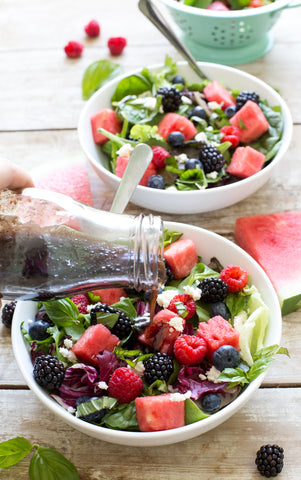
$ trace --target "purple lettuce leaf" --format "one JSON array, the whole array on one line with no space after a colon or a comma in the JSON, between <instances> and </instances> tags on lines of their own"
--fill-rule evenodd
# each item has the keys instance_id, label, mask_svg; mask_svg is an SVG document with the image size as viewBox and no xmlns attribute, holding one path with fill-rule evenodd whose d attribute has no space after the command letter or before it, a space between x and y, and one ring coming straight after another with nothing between
<instances>
[{"instance_id":1,"label":"purple lettuce leaf","mask_svg":"<svg viewBox=\"0 0 301 480\"><path fill-rule=\"evenodd\" d=\"M199 377L200 374L204 374L204 370L200 367L189 367L183 366L179 373L177 382L172 386L175 388L181 393L186 393L187 391L191 391L191 400L198 400L203 394L210 393L219 393L223 394L223 395L227 393L225 389L227 387L227 383L214 383L210 381L206 380L201 380Z\"/></svg>"}]
</instances>

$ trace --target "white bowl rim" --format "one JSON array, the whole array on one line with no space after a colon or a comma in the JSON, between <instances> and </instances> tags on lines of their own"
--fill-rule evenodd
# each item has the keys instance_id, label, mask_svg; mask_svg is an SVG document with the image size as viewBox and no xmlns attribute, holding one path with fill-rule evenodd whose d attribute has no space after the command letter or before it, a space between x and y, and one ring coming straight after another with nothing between
<instances>
[{"instance_id":1,"label":"white bowl rim","mask_svg":"<svg viewBox=\"0 0 301 480\"><path fill-rule=\"evenodd\" d=\"M226 20L226 19L230 20L233 18L240 18L244 17L257 16L270 13L282 9L287 8L289 4L293 0L276 0L271 4L260 7L243 10L219 11L210 10L198 8L193 6L186 5L175 0L157 0L161 2L171 9L179 11L185 13L190 13L197 16L206 17L213 17L217 19Z\"/></svg>"},{"instance_id":2,"label":"white bowl rim","mask_svg":"<svg viewBox=\"0 0 301 480\"><path fill-rule=\"evenodd\" d=\"M24 369L23 357L18 343L22 341L26 350L27 348L21 334L20 327L22 320L24 305L34 308L37 302L25 301L18 301L15 311L11 334L13 351L18 366L28 386L36 395L41 401L45 405L54 413L74 428L79 430L95 438L117 444L139 446L155 446L175 443L198 436L216 427L228 419L242 407L259 387L268 371L261 374L247 386L245 390L233 401L221 410L211 416L199 421L176 429L154 432L134 432L110 429L103 427L94 425L76 418L68 412L53 399L35 382L31 373ZM280 343L282 328L282 319L279 301L271 282L266 274L256 261L247 253L231 241L215 233L203 228L181 223L180 222L164 222L167 228L185 230L184 234L189 236L189 232L199 232L200 235L205 235L216 239L220 238L229 246L233 249L233 255L236 251L249 262L259 273L267 285L277 315L273 318L278 334L276 343Z\"/></svg>"},{"instance_id":3,"label":"white bowl rim","mask_svg":"<svg viewBox=\"0 0 301 480\"><path fill-rule=\"evenodd\" d=\"M262 176L266 176L271 169L272 171L282 158L281 152L286 151L291 141L293 129L293 123L291 114L286 103L275 89L262 80L248 73L232 67L211 62L197 62L201 68L209 68L228 71L255 82L273 95L277 99L278 103L281 107L282 115L284 120L285 138L283 137L280 149L270 163L257 173L249 177L227 185L215 187L214 190L226 194L237 186L247 185L254 182L254 178L260 179ZM124 73L109 81L93 94L87 101L82 110L79 118L77 132L82 149L96 169L103 170L108 177L118 185L121 181L121 179L102 165L101 163L91 156L89 151L85 148L85 144L82 133L85 127L85 121L86 113L97 98L102 96L104 91L112 85L117 84L124 78L141 72L142 68L138 68L134 70ZM176 191L168 190L156 190L155 193L165 196L178 198L182 196L188 197L203 196L202 200L206 202L206 196L211 196L213 189L204 189L188 191ZM154 64L147 67L150 71L162 68L164 64ZM149 191L149 187L138 185L136 188L138 192ZM189 66L185 60L176 62L178 66Z\"/></svg>"}]
</instances>

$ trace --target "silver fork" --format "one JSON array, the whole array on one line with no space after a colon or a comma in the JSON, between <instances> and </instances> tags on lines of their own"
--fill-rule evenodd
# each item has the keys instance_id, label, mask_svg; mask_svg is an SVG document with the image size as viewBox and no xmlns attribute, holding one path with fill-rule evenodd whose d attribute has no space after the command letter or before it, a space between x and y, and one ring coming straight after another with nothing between
<instances>
[{"instance_id":1,"label":"silver fork","mask_svg":"<svg viewBox=\"0 0 301 480\"><path fill-rule=\"evenodd\" d=\"M157 28L170 42L175 48L186 60L190 66L201 79L203 80L208 78L200 68L194 58L179 39L173 32L170 26L159 12L151 0L139 0L138 5L140 10Z\"/></svg>"}]
</instances>

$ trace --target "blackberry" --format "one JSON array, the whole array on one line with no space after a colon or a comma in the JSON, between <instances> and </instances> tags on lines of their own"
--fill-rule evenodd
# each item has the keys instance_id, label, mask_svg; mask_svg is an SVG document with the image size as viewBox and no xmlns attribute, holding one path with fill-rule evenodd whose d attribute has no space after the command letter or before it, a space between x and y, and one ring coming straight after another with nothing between
<instances>
[{"instance_id":1,"label":"blackberry","mask_svg":"<svg viewBox=\"0 0 301 480\"><path fill-rule=\"evenodd\" d=\"M258 470L262 476L264 476L268 478L277 476L282 470L283 466L284 452L283 448L275 444L273 445L268 444L263 446L257 451L256 458L255 462Z\"/></svg>"},{"instance_id":2,"label":"blackberry","mask_svg":"<svg viewBox=\"0 0 301 480\"><path fill-rule=\"evenodd\" d=\"M201 281L198 287L202 290L201 300L207 303L212 303L219 302L224 300L228 292L228 285L222 280L219 278L210 277L212 278L206 278Z\"/></svg>"},{"instance_id":3,"label":"blackberry","mask_svg":"<svg viewBox=\"0 0 301 480\"><path fill-rule=\"evenodd\" d=\"M104 303L98 303L95 307L91 309L90 313L91 321L91 325L96 324L97 322L97 313L99 312L117 314L119 315L117 320L114 326L111 330L113 334L117 336L121 339L127 337L131 333L132 329L132 323L129 317L122 311L108 305Z\"/></svg>"},{"instance_id":4,"label":"blackberry","mask_svg":"<svg viewBox=\"0 0 301 480\"><path fill-rule=\"evenodd\" d=\"M11 328L13 316L17 302L15 301L11 301L13 302L7 303L5 304L2 309L2 322L6 328Z\"/></svg>"},{"instance_id":5,"label":"blackberry","mask_svg":"<svg viewBox=\"0 0 301 480\"><path fill-rule=\"evenodd\" d=\"M245 103L249 100L250 100L258 104L259 102L260 97L259 96L255 91L243 91L237 96L236 101L236 110L238 110L242 108Z\"/></svg>"},{"instance_id":6,"label":"blackberry","mask_svg":"<svg viewBox=\"0 0 301 480\"><path fill-rule=\"evenodd\" d=\"M199 160L202 162L205 174L210 173L214 171L219 172L222 168L225 162L225 160L222 154L216 147L209 145L204 145L206 146L202 147L199 153Z\"/></svg>"},{"instance_id":7,"label":"blackberry","mask_svg":"<svg viewBox=\"0 0 301 480\"><path fill-rule=\"evenodd\" d=\"M173 363L172 358L165 353L158 352L153 355L143 362L145 370L144 375L145 381L150 385L157 380L161 380L167 382L170 376L173 372Z\"/></svg>"},{"instance_id":8,"label":"blackberry","mask_svg":"<svg viewBox=\"0 0 301 480\"><path fill-rule=\"evenodd\" d=\"M162 104L163 110L165 113L170 112L174 112L178 110L182 100L180 91L174 87L168 88L166 88L162 87L157 90L157 95L161 95L162 97Z\"/></svg>"},{"instance_id":9,"label":"blackberry","mask_svg":"<svg viewBox=\"0 0 301 480\"><path fill-rule=\"evenodd\" d=\"M63 363L58 360L57 357L50 355L42 355L37 357L34 364L33 374L34 378L39 385L45 388L50 391L58 389L61 385L63 381L65 373L65 369Z\"/></svg>"}]
</instances>

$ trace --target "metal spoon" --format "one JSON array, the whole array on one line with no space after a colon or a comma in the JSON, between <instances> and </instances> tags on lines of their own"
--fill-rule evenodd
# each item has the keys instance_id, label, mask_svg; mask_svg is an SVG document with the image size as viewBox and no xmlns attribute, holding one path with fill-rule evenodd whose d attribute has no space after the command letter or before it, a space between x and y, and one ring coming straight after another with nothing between
<instances>
[{"instance_id":1,"label":"metal spoon","mask_svg":"<svg viewBox=\"0 0 301 480\"><path fill-rule=\"evenodd\" d=\"M173 32L170 26L163 17L158 11L154 5L151 0L139 0L138 5L140 10L157 28L170 42L176 49L187 61L190 66L201 79L203 80L208 78L200 68L194 58L179 39Z\"/></svg>"},{"instance_id":2,"label":"metal spoon","mask_svg":"<svg viewBox=\"0 0 301 480\"><path fill-rule=\"evenodd\" d=\"M135 189L139 183L144 173L151 161L153 156L151 147L143 143L139 143L134 149L131 154L126 168L113 201L110 211L113 213L123 213Z\"/></svg>"}]
</instances>

